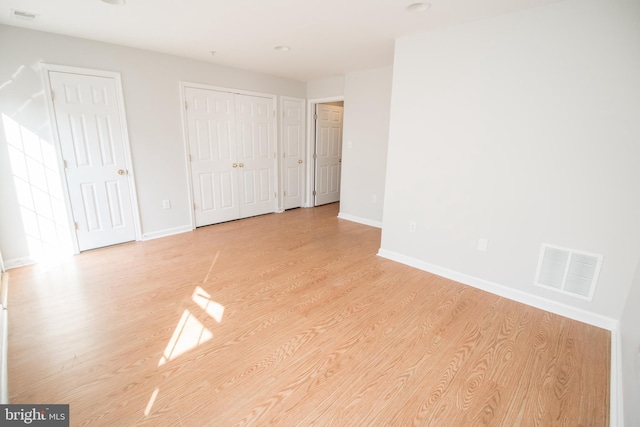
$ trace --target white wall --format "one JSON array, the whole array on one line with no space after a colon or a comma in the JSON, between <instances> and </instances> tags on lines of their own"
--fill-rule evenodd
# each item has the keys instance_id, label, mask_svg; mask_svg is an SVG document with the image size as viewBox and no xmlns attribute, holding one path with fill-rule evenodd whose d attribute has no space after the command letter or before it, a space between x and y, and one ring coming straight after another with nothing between
<instances>
[{"instance_id":1,"label":"white wall","mask_svg":"<svg viewBox=\"0 0 640 427\"><path fill-rule=\"evenodd\" d=\"M382 218L385 180L391 92L392 67L386 67L349 73L345 76L344 91L345 102L343 136L343 150L340 216L346 218L378 226L382 226ZM372 201L375 195L376 201Z\"/></svg>"},{"instance_id":2,"label":"white wall","mask_svg":"<svg viewBox=\"0 0 640 427\"><path fill-rule=\"evenodd\" d=\"M157 53L80 39L0 25L0 112L36 134L46 143L52 143L51 129L45 103L40 66L41 62L121 72L143 234L157 234L188 226L190 219L187 178L182 129L179 80L274 94L304 98L306 94L306 83L280 78ZM0 221L0 239L5 261L28 257L28 249L9 162L5 132L0 129L0 182L2 214ZM171 200L172 210L162 210L162 200Z\"/></svg>"},{"instance_id":3,"label":"white wall","mask_svg":"<svg viewBox=\"0 0 640 427\"><path fill-rule=\"evenodd\" d=\"M640 262L638 266L630 293L629 293L620 324L622 367L622 375L624 402L624 425L630 427L640 425L640 326Z\"/></svg>"},{"instance_id":4,"label":"white wall","mask_svg":"<svg viewBox=\"0 0 640 427\"><path fill-rule=\"evenodd\" d=\"M631 286L640 254L640 2L632 0L567 0L554 4L397 40L395 56L381 252L449 270L539 300L551 301L553 305L619 320ZM544 242L605 255L599 281L592 303L533 286L540 246ZM477 251L479 238L488 238L488 252ZM417 222L416 233L409 233L409 222Z\"/></svg>"},{"instance_id":5,"label":"white wall","mask_svg":"<svg viewBox=\"0 0 640 427\"><path fill-rule=\"evenodd\" d=\"M306 95L306 99L330 98L341 97L344 95L344 76L343 75L322 79L315 80L307 82Z\"/></svg>"}]
</instances>

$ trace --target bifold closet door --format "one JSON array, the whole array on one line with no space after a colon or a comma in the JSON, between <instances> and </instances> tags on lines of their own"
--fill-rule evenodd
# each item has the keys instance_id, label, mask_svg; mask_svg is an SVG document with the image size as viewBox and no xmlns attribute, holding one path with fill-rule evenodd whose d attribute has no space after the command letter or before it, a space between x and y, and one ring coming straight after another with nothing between
<instances>
[{"instance_id":1,"label":"bifold closet door","mask_svg":"<svg viewBox=\"0 0 640 427\"><path fill-rule=\"evenodd\" d=\"M276 164L275 160L276 152L273 108L271 98L243 95L205 89L186 87L185 91L190 159L196 226L202 226L257 215L274 212L276 208Z\"/></svg>"}]
</instances>

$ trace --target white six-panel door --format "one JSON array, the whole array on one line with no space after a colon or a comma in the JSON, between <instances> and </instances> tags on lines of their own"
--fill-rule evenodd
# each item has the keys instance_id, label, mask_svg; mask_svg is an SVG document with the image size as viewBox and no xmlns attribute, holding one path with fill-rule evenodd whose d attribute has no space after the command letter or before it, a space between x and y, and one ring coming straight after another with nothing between
<instances>
[{"instance_id":1,"label":"white six-panel door","mask_svg":"<svg viewBox=\"0 0 640 427\"><path fill-rule=\"evenodd\" d=\"M187 125L188 131L195 219L196 227L235 219L239 217L238 187L236 173L237 168L235 111L233 94L229 93L186 87L185 92L187 107Z\"/></svg>"},{"instance_id":2,"label":"white six-panel door","mask_svg":"<svg viewBox=\"0 0 640 427\"><path fill-rule=\"evenodd\" d=\"M316 144L315 177L315 206L336 202L340 200L341 158L342 148L342 129L343 107L323 104L318 104L316 108L317 119L316 120Z\"/></svg>"},{"instance_id":3,"label":"white six-panel door","mask_svg":"<svg viewBox=\"0 0 640 427\"><path fill-rule=\"evenodd\" d=\"M118 104L115 78L53 71L48 71L48 77L52 92L53 108L61 151L65 166L66 179L79 250L81 251L135 240L136 236L132 203L125 152L123 120Z\"/></svg>"},{"instance_id":4,"label":"white six-panel door","mask_svg":"<svg viewBox=\"0 0 640 427\"><path fill-rule=\"evenodd\" d=\"M276 199L275 190L275 165L276 149L273 125L274 117L272 100L268 98L235 94L237 134L237 152L239 179L239 188L240 218L274 212Z\"/></svg>"},{"instance_id":5,"label":"white six-panel door","mask_svg":"<svg viewBox=\"0 0 640 427\"><path fill-rule=\"evenodd\" d=\"M304 160L304 100L300 99L286 98L282 100L283 119L282 124L283 174L284 209L289 209L302 206L305 167Z\"/></svg>"},{"instance_id":6,"label":"white six-panel door","mask_svg":"<svg viewBox=\"0 0 640 427\"><path fill-rule=\"evenodd\" d=\"M185 87L187 133L190 158L192 187L195 213L195 226L202 226L276 211L276 174L275 159L276 151L273 107L271 98L238 94L201 88Z\"/></svg>"}]
</instances>

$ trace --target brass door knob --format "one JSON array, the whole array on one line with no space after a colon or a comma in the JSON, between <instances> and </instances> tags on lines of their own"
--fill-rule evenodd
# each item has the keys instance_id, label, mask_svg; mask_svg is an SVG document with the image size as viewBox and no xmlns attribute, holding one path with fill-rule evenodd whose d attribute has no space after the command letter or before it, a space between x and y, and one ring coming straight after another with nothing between
<instances>
[{"instance_id":1,"label":"brass door knob","mask_svg":"<svg viewBox=\"0 0 640 427\"><path fill-rule=\"evenodd\" d=\"M232 166L233 168L237 168L238 164L237 163L233 163Z\"/></svg>"},{"instance_id":2,"label":"brass door knob","mask_svg":"<svg viewBox=\"0 0 640 427\"><path fill-rule=\"evenodd\" d=\"M239 167L244 167L244 164L243 163L239 163Z\"/></svg>"},{"instance_id":3,"label":"brass door knob","mask_svg":"<svg viewBox=\"0 0 640 427\"><path fill-rule=\"evenodd\" d=\"M301 160L298 160L298 163L301 164L303 163L303 160L299 159Z\"/></svg>"},{"instance_id":4,"label":"brass door knob","mask_svg":"<svg viewBox=\"0 0 640 427\"><path fill-rule=\"evenodd\" d=\"M120 169L116 172L120 175L124 175L126 172L125 170L121 169Z\"/></svg>"}]
</instances>

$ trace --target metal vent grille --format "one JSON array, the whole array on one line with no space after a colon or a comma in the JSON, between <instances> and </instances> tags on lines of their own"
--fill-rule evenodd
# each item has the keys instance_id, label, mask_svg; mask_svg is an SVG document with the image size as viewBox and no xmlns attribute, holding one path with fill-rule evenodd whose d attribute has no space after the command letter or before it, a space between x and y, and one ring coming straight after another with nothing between
<instances>
[{"instance_id":1,"label":"metal vent grille","mask_svg":"<svg viewBox=\"0 0 640 427\"><path fill-rule=\"evenodd\" d=\"M542 244L535 282L535 285L553 289L563 293L590 300L593 296L602 261L603 256L546 244Z\"/></svg>"},{"instance_id":2,"label":"metal vent grille","mask_svg":"<svg viewBox=\"0 0 640 427\"><path fill-rule=\"evenodd\" d=\"M40 15L34 13L13 9L11 9L11 16L14 18L27 21L35 21L39 16Z\"/></svg>"}]
</instances>

